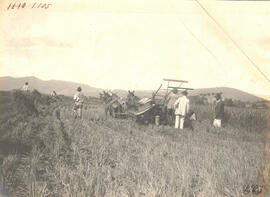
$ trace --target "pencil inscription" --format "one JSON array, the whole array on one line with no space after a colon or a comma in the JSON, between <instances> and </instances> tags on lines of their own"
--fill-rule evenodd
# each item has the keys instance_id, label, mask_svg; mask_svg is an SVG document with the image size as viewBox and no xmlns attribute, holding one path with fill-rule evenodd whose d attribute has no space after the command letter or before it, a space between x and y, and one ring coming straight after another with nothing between
<instances>
[{"instance_id":1,"label":"pencil inscription","mask_svg":"<svg viewBox=\"0 0 270 197\"><path fill-rule=\"evenodd\" d=\"M22 3L10 3L7 8L7 10L15 10L27 8L36 9L47 9L51 7L53 5L49 3L41 3L37 2L33 3L28 3L24 2Z\"/></svg>"}]
</instances>

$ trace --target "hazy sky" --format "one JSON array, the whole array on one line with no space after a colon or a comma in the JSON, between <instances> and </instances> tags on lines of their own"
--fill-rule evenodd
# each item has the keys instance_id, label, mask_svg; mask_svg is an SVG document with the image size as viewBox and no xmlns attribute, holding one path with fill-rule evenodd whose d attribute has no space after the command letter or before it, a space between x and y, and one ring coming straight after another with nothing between
<instances>
[{"instance_id":1,"label":"hazy sky","mask_svg":"<svg viewBox=\"0 0 270 197\"><path fill-rule=\"evenodd\" d=\"M189 81L188 87L198 88L223 86L236 88L256 94L270 95L270 85L231 41L201 8L196 1L162 0L94 0L90 1L80 0L47 0L53 5L48 9L31 9L32 4L28 3L24 9L6 9L11 1L4 0L1 4L0 27L0 76L35 76L44 80L53 79L72 81L83 83L96 87L114 89L156 89L164 78L184 79ZM199 1L260 68L270 77L270 9L270 2L260 1Z\"/></svg>"}]
</instances>

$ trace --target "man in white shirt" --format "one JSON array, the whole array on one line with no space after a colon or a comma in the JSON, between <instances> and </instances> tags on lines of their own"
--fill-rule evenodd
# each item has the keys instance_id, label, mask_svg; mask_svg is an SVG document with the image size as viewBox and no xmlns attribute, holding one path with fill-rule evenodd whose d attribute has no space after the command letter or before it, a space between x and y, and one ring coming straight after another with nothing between
<instances>
[{"instance_id":1,"label":"man in white shirt","mask_svg":"<svg viewBox=\"0 0 270 197\"><path fill-rule=\"evenodd\" d=\"M23 91L29 91L30 90L28 82L25 82L25 83L22 88Z\"/></svg>"},{"instance_id":2,"label":"man in white shirt","mask_svg":"<svg viewBox=\"0 0 270 197\"><path fill-rule=\"evenodd\" d=\"M77 93L75 94L73 98L75 102L74 108L75 116L75 120L77 117L80 118L82 117L82 115L83 101L84 103L83 98L84 97L81 91L82 90L81 87L78 87L77 89Z\"/></svg>"},{"instance_id":3,"label":"man in white shirt","mask_svg":"<svg viewBox=\"0 0 270 197\"><path fill-rule=\"evenodd\" d=\"M185 117L189 111L189 99L187 97L187 91L183 91L182 94L183 96L178 98L174 105L175 111L175 127L177 130L180 126L181 131L184 127L184 123Z\"/></svg>"}]
</instances>

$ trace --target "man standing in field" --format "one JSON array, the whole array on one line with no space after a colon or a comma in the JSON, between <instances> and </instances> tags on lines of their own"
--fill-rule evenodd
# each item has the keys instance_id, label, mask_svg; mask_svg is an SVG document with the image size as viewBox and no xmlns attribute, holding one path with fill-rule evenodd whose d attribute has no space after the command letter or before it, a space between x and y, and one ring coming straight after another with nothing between
<instances>
[{"instance_id":1,"label":"man standing in field","mask_svg":"<svg viewBox=\"0 0 270 197\"><path fill-rule=\"evenodd\" d=\"M221 98L221 95L220 94L216 94L215 97L217 101L215 108L215 114L213 124L214 127L216 127L220 128L223 120L224 120L224 104Z\"/></svg>"},{"instance_id":2,"label":"man standing in field","mask_svg":"<svg viewBox=\"0 0 270 197\"><path fill-rule=\"evenodd\" d=\"M82 114L83 102L83 97L84 97L81 91L82 91L81 87L79 87L78 86L77 91L73 98L75 102L74 106L75 118L75 120L78 116L78 118L82 118Z\"/></svg>"},{"instance_id":3,"label":"man standing in field","mask_svg":"<svg viewBox=\"0 0 270 197\"><path fill-rule=\"evenodd\" d=\"M25 82L25 83L22 88L23 91L29 91L30 90L28 82Z\"/></svg>"},{"instance_id":4,"label":"man standing in field","mask_svg":"<svg viewBox=\"0 0 270 197\"><path fill-rule=\"evenodd\" d=\"M183 91L182 94L183 96L178 98L175 103L174 105L175 111L175 127L177 130L180 126L181 131L184 127L184 123L185 117L189 111L189 99L187 97L187 91Z\"/></svg>"}]
</instances>

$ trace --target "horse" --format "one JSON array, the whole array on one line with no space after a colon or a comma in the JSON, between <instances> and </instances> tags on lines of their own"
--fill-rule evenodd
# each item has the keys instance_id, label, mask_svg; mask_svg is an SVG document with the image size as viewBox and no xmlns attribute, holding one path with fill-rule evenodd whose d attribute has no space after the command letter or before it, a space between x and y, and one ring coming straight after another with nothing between
<instances>
[{"instance_id":1,"label":"horse","mask_svg":"<svg viewBox=\"0 0 270 197\"><path fill-rule=\"evenodd\" d=\"M100 99L103 101L104 105L105 113L107 117L108 113L113 117L116 117L116 113L121 113L123 112L123 108L122 103L120 100L120 98L117 94L110 92L103 91L103 93L100 93Z\"/></svg>"}]
</instances>

